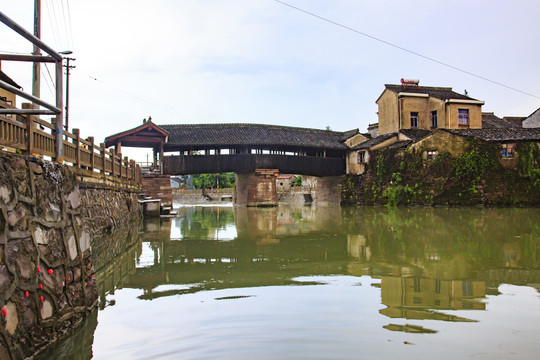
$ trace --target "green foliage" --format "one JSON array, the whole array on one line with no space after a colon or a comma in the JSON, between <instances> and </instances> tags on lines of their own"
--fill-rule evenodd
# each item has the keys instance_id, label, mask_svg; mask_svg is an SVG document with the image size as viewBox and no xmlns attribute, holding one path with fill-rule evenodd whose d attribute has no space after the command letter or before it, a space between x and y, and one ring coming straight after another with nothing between
<instances>
[{"instance_id":1,"label":"green foliage","mask_svg":"<svg viewBox=\"0 0 540 360\"><path fill-rule=\"evenodd\" d=\"M220 174L201 174L193 176L193 185L196 189L215 188L233 188L235 184L236 177L234 173L224 173ZM217 185L219 181L219 186Z\"/></svg>"},{"instance_id":2,"label":"green foliage","mask_svg":"<svg viewBox=\"0 0 540 360\"><path fill-rule=\"evenodd\" d=\"M520 175L531 179L531 186L536 189L540 188L540 149L536 143L523 143L518 145L517 150L519 155L518 162L518 170Z\"/></svg>"},{"instance_id":3,"label":"green foliage","mask_svg":"<svg viewBox=\"0 0 540 360\"><path fill-rule=\"evenodd\" d=\"M487 169L496 167L497 162L489 152L485 149L479 148L476 144L472 144L471 149L459 156L452 162L453 168L453 178L455 182L464 186L469 191L473 193L477 193L477 186L481 181L483 176Z\"/></svg>"},{"instance_id":4,"label":"green foliage","mask_svg":"<svg viewBox=\"0 0 540 360\"><path fill-rule=\"evenodd\" d=\"M302 176L300 175L298 175L295 180L293 184L293 186L302 186Z\"/></svg>"}]
</instances>

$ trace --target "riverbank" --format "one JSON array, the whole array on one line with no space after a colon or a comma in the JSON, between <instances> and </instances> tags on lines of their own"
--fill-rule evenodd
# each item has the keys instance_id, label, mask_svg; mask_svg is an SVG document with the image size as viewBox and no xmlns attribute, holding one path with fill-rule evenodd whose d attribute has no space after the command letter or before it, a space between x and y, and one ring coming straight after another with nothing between
<instances>
[{"instance_id":1,"label":"riverbank","mask_svg":"<svg viewBox=\"0 0 540 360\"><path fill-rule=\"evenodd\" d=\"M44 347L56 341L74 329L97 305L97 290L94 272L94 249L103 249L103 245L96 242L100 234L110 233L114 229L128 226L141 215L136 192L101 183L82 182L71 168L38 158L0 152L0 306L2 310L0 332L0 359L23 359L31 356Z\"/></svg>"}]
</instances>

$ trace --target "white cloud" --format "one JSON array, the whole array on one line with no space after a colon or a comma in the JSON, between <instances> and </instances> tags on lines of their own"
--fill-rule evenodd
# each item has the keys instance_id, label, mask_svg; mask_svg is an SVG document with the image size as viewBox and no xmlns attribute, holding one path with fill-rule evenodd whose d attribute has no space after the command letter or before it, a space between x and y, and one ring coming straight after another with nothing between
<instances>
[{"instance_id":1,"label":"white cloud","mask_svg":"<svg viewBox=\"0 0 540 360\"><path fill-rule=\"evenodd\" d=\"M434 63L287 7L271 0L157 0L152 2L137 0L70 1L71 23L73 27L73 46L76 69L72 70L70 125L81 128L83 136L94 135L99 142L106 136L138 125L150 114L157 123L212 123L235 122L267 123L322 128L329 124L335 131L359 127L363 132L368 124L376 121L376 100L386 83L397 83L401 77L420 78L422 85L449 86L462 93L466 88L471 96L486 101L485 111L494 111L499 115L527 115L540 106L539 100ZM538 5L533 1L426 1L288 0L289 3L371 35L533 94L540 95L540 71L538 67L540 26L536 19ZM26 0L7 3L2 11L31 30L33 2ZM32 48L0 28L0 50L19 51ZM30 68L4 64L5 71L29 90ZM44 41L55 43L53 30L47 29L49 16L45 14ZM54 44L61 51L66 44Z\"/></svg>"}]
</instances>

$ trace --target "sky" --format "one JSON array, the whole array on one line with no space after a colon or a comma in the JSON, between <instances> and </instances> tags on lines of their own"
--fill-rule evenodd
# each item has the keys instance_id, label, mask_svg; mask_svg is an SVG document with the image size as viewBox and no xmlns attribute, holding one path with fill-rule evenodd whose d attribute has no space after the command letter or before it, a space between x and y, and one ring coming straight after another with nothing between
<instances>
[{"instance_id":1,"label":"sky","mask_svg":"<svg viewBox=\"0 0 540 360\"><path fill-rule=\"evenodd\" d=\"M420 85L451 87L456 91L484 101L483 112L494 112L498 116L527 116L540 107L540 23L537 18L540 8L538 0L406 0L282 0L288 4L319 16L310 15L274 0L42 0L42 40L58 51L71 50L75 67L70 73L69 128L80 128L82 137L93 136L100 143L107 136L138 126L150 115L156 124L258 123L343 131L357 128L365 133L368 124L377 122L377 99L384 89L384 84L398 84L401 78L420 79ZM33 28L33 0L0 0L0 11L31 32ZM0 22L0 53L31 53L32 45ZM2 61L2 70L30 93L32 72L30 64ZM54 90L46 70L42 69L41 96L52 103ZM143 161L148 150L134 150L123 147L123 154Z\"/></svg>"}]
</instances>

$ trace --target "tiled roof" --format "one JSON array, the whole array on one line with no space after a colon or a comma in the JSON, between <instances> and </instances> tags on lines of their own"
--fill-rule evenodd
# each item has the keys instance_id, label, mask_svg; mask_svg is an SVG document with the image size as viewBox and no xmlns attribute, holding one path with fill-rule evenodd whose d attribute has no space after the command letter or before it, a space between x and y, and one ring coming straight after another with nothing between
<instances>
[{"instance_id":1,"label":"tiled roof","mask_svg":"<svg viewBox=\"0 0 540 360\"><path fill-rule=\"evenodd\" d=\"M402 129L401 128L400 133L406 136L413 141L416 142L432 134L433 133L429 130L421 129Z\"/></svg>"},{"instance_id":2,"label":"tiled roof","mask_svg":"<svg viewBox=\"0 0 540 360\"><path fill-rule=\"evenodd\" d=\"M386 148L391 149L398 149L405 148L414 142L410 140L405 140L407 141L400 141L390 145Z\"/></svg>"},{"instance_id":3,"label":"tiled roof","mask_svg":"<svg viewBox=\"0 0 540 360\"><path fill-rule=\"evenodd\" d=\"M201 124L183 125L160 125L161 128L169 133L168 143L164 146L170 149L179 147L186 148L210 148L214 146L273 146L314 148L344 150L348 147L342 142L350 136L356 134L359 130L353 130L346 132L338 132L334 131L259 124Z\"/></svg>"},{"instance_id":4,"label":"tiled roof","mask_svg":"<svg viewBox=\"0 0 540 360\"><path fill-rule=\"evenodd\" d=\"M494 113L482 113L482 129L489 129L512 128L520 128L521 126L517 124L514 120L509 121L510 118L504 118L502 119L494 115Z\"/></svg>"},{"instance_id":5,"label":"tiled roof","mask_svg":"<svg viewBox=\"0 0 540 360\"><path fill-rule=\"evenodd\" d=\"M380 135L355 146L350 150L355 150L368 149L385 141L392 138L397 136L397 133L387 133L389 134Z\"/></svg>"},{"instance_id":6,"label":"tiled roof","mask_svg":"<svg viewBox=\"0 0 540 360\"><path fill-rule=\"evenodd\" d=\"M523 128L519 129L507 128L500 128L498 129L456 129L458 130L440 129L442 130L450 132L457 135L476 138L483 141L492 142L500 142L507 141L511 142L522 141L540 141L540 128L531 128L527 129Z\"/></svg>"},{"instance_id":7,"label":"tiled roof","mask_svg":"<svg viewBox=\"0 0 540 360\"><path fill-rule=\"evenodd\" d=\"M406 93L425 94L429 95L431 97L437 98L443 100L455 99L462 100L476 100L466 95L460 94L453 91L452 88L437 87L417 86L419 87L385 84L385 88L391 91L398 93L402 92Z\"/></svg>"}]
</instances>

